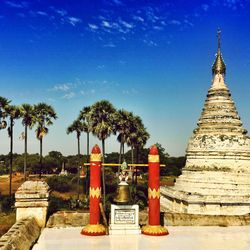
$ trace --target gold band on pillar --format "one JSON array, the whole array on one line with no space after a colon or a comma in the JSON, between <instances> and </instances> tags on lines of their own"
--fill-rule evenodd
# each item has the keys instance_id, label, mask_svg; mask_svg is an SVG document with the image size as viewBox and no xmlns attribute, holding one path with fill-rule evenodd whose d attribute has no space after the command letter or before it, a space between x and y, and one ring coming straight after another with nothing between
<instances>
[{"instance_id":1,"label":"gold band on pillar","mask_svg":"<svg viewBox=\"0 0 250 250\"><path fill-rule=\"evenodd\" d=\"M90 197L94 198L97 197L95 198L100 198L101 196L101 188L94 188L90 187L89 192Z\"/></svg>"},{"instance_id":2,"label":"gold band on pillar","mask_svg":"<svg viewBox=\"0 0 250 250\"><path fill-rule=\"evenodd\" d=\"M102 157L102 155L100 154L91 154L90 159L90 161L101 161Z\"/></svg>"},{"instance_id":3,"label":"gold band on pillar","mask_svg":"<svg viewBox=\"0 0 250 250\"><path fill-rule=\"evenodd\" d=\"M156 198L160 199L160 189L159 187L157 191L154 187L154 189L148 188L148 197L149 199L154 198L152 199Z\"/></svg>"},{"instance_id":4,"label":"gold band on pillar","mask_svg":"<svg viewBox=\"0 0 250 250\"><path fill-rule=\"evenodd\" d=\"M159 155L148 155L148 162L160 162Z\"/></svg>"}]
</instances>

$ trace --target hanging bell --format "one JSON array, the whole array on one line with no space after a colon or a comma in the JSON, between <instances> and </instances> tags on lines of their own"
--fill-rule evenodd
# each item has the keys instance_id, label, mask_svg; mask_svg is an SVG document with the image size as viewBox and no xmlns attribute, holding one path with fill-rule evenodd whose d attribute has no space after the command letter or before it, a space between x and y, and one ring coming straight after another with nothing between
<instances>
[{"instance_id":1,"label":"hanging bell","mask_svg":"<svg viewBox=\"0 0 250 250\"><path fill-rule=\"evenodd\" d=\"M123 182L120 182L117 188L115 198L113 199L115 203L120 204L128 204L130 202L131 198L129 186L125 181L121 181Z\"/></svg>"}]
</instances>

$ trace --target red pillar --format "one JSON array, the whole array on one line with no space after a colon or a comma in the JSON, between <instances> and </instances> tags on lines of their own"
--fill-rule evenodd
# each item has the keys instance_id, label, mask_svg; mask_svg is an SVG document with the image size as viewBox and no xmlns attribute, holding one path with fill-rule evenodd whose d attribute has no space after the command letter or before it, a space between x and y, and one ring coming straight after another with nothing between
<instances>
[{"instance_id":1,"label":"red pillar","mask_svg":"<svg viewBox=\"0 0 250 250\"><path fill-rule=\"evenodd\" d=\"M89 224L82 229L81 234L85 235L94 236L105 235L106 233L105 227L101 224L100 223L100 207L99 205L101 197L101 166L102 168L101 159L101 153L100 149L98 145L95 145L92 150L92 152L90 158L90 180L89 197L89 201L90 219Z\"/></svg>"},{"instance_id":2,"label":"red pillar","mask_svg":"<svg viewBox=\"0 0 250 250\"><path fill-rule=\"evenodd\" d=\"M146 235L159 236L168 235L168 232L166 228L160 225L160 164L158 151L157 146L153 145L150 150L150 152L148 158L148 166L149 170L148 175L148 203L149 207L148 216L148 225L144 226L142 229L142 233Z\"/></svg>"}]
</instances>

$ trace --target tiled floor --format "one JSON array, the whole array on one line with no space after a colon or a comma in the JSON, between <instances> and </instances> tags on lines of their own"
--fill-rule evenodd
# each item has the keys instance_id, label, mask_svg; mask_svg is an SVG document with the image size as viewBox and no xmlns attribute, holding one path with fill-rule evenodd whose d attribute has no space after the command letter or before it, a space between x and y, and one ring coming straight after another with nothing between
<instances>
[{"instance_id":1,"label":"tiled floor","mask_svg":"<svg viewBox=\"0 0 250 250\"><path fill-rule=\"evenodd\" d=\"M130 235L122 236L118 235L90 237L91 236L83 236L80 234L81 228L62 228L58 229L54 228L45 228L42 233L37 243L33 248L33 250L82 250L84 249L89 250L95 250L100 249L105 250L109 249L116 250L155 250L159 249L174 250L244 250L250 250L250 226L244 226L240 227L168 227L170 234L167 236L156 237L141 235Z\"/></svg>"}]
</instances>

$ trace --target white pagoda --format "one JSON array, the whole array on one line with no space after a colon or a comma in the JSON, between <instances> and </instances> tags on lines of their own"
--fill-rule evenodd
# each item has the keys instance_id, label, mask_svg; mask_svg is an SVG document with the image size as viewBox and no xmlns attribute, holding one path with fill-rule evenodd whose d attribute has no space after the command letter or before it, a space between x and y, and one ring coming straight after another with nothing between
<instances>
[{"instance_id":1,"label":"white pagoda","mask_svg":"<svg viewBox=\"0 0 250 250\"><path fill-rule=\"evenodd\" d=\"M189 141L186 153L187 159L181 175L177 180L174 187L161 187L161 205L163 210L169 210L180 213L201 214L226 215L241 215L250 213L250 139L247 135L247 131L243 128L242 124L229 90L224 80L225 79L226 67L222 57L220 45L220 31L218 31L218 50L216 55L216 59L212 67L213 78L211 87L208 91L207 96L201 116L193 133Z\"/></svg>"}]
</instances>

